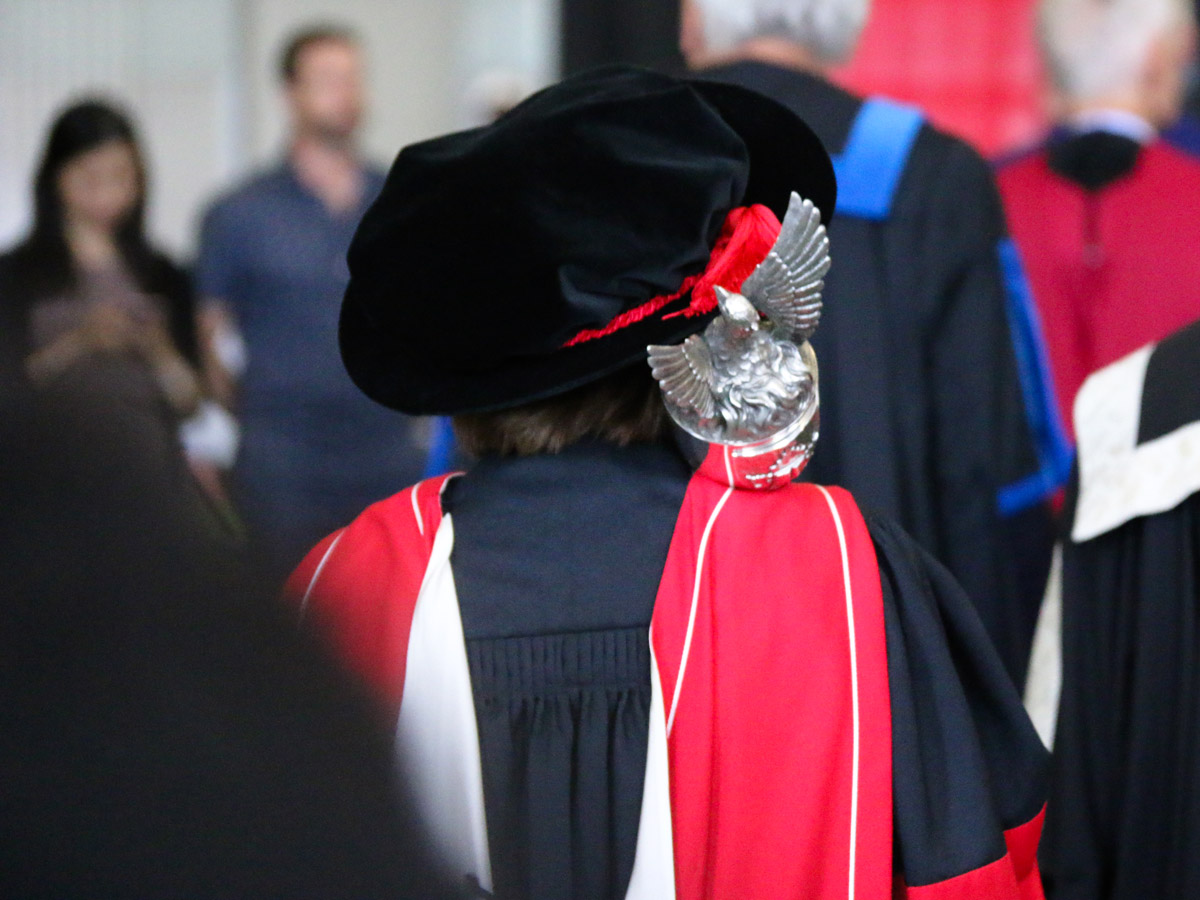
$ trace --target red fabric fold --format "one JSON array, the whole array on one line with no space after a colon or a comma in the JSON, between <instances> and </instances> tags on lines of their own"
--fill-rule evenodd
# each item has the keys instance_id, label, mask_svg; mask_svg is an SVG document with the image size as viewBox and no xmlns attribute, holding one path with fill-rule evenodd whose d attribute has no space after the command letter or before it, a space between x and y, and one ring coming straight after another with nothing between
<instances>
[{"instance_id":1,"label":"red fabric fold","mask_svg":"<svg viewBox=\"0 0 1200 900\"><path fill-rule=\"evenodd\" d=\"M678 898L685 900L743 897L890 898L892 893L892 811L890 710L881 588L873 545L853 500L841 489L794 484L775 492L738 492L698 474L688 488L655 607L652 634L669 718L678 684L678 701L668 743ZM846 544L852 602L848 610L839 533L829 501L837 508Z\"/></svg>"},{"instance_id":2,"label":"red fabric fold","mask_svg":"<svg viewBox=\"0 0 1200 900\"><path fill-rule=\"evenodd\" d=\"M1001 898L1005 900L1045 900L1037 860L1037 851L1044 819L1044 809L1027 823L1005 831L1006 855L992 863L950 879L930 885L914 887L898 886L896 898L906 900L976 900L980 898Z\"/></svg>"}]
</instances>

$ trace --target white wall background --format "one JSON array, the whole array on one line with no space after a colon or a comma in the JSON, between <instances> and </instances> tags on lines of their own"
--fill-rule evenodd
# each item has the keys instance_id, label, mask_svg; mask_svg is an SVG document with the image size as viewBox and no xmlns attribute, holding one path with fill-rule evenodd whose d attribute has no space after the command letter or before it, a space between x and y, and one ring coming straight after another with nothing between
<instances>
[{"instance_id":1,"label":"white wall background","mask_svg":"<svg viewBox=\"0 0 1200 900\"><path fill-rule=\"evenodd\" d=\"M363 38L371 82L371 113L362 139L365 153L378 161L388 163L403 144L466 125L463 91L482 71L499 68L521 73L533 87L553 81L557 70L557 0L123 0L0 0L0 247L7 247L23 233L29 220L32 177L49 122L57 110L79 95L101 93L122 101L137 119L151 169L150 230L160 244L185 259L192 254L196 218L215 192L283 151L286 127L274 69L279 49L292 29L320 20L351 25Z\"/></svg>"}]
</instances>

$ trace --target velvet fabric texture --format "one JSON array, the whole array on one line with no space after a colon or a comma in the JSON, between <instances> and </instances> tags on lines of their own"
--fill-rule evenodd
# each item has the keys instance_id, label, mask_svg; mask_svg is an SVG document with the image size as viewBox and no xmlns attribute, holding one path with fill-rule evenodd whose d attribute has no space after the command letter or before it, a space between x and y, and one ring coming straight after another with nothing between
<instances>
[{"instance_id":1,"label":"velvet fabric texture","mask_svg":"<svg viewBox=\"0 0 1200 900\"><path fill-rule=\"evenodd\" d=\"M491 125L409 146L400 152L381 194L360 225L348 254L351 276L341 314L340 345L347 370L360 389L380 403L412 414L450 414L507 408L562 393L643 359L649 343L674 343L703 328L713 313L685 315L691 296L683 294L645 318L602 337L564 346L583 330L600 328L654 297L677 292L686 278L704 270L730 210L760 202L782 219L792 190L813 201L828 222L837 195L832 167L819 141L800 119L773 101L740 87L674 78L628 67L610 67L569 79L536 94Z\"/></svg>"}]
</instances>

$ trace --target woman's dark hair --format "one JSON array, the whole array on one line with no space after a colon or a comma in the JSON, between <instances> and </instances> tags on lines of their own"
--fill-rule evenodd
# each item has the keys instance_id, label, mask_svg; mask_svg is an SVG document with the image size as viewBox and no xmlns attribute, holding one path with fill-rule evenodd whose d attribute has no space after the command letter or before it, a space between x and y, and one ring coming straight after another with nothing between
<instances>
[{"instance_id":1,"label":"woman's dark hair","mask_svg":"<svg viewBox=\"0 0 1200 900\"><path fill-rule=\"evenodd\" d=\"M68 107L52 123L34 183L34 220L30 234L16 252L23 260L21 279L34 292L42 295L68 289L73 282L74 269L65 235L64 209L58 186L59 176L65 167L79 156L111 142L124 143L132 150L138 175L138 197L126 220L120 224L116 238L123 257L136 275L149 252L144 237L145 170L136 134L130 119L111 105L98 100L86 100Z\"/></svg>"},{"instance_id":2,"label":"woman's dark hair","mask_svg":"<svg viewBox=\"0 0 1200 900\"><path fill-rule=\"evenodd\" d=\"M584 439L596 439L622 445L663 441L669 437L671 425L659 388L647 365L633 365L592 383L553 397L498 412L455 415L452 421L460 445L471 455L527 456L542 453L556 453Z\"/></svg>"},{"instance_id":3,"label":"woman's dark hair","mask_svg":"<svg viewBox=\"0 0 1200 900\"><path fill-rule=\"evenodd\" d=\"M136 131L128 115L106 101L88 99L73 104L60 113L51 125L34 183L34 221L28 236L5 258L2 272L4 304L19 304L18 318L37 300L70 290L75 284L76 270L65 234L64 208L58 184L62 170L81 155L115 141L126 145L131 150L137 174L138 196L115 235L118 250L131 275L144 291L174 298L189 292L186 283L180 284L182 273L148 245L144 229L146 170ZM175 335L186 355L193 355L194 336Z\"/></svg>"}]
</instances>

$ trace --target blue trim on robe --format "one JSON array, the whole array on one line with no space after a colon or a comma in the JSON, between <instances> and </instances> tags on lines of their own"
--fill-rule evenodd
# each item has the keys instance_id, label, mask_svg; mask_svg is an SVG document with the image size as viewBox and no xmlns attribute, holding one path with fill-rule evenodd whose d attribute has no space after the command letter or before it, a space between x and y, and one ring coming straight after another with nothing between
<instances>
[{"instance_id":1,"label":"blue trim on robe","mask_svg":"<svg viewBox=\"0 0 1200 900\"><path fill-rule=\"evenodd\" d=\"M456 445L450 417L446 416L438 416L433 419L430 450L426 460L426 464L423 479L433 478L451 471L456 449Z\"/></svg>"},{"instance_id":2,"label":"blue trim on robe","mask_svg":"<svg viewBox=\"0 0 1200 900\"><path fill-rule=\"evenodd\" d=\"M871 98L863 102L853 123L842 153L832 157L838 187L837 214L878 221L887 219L891 211L893 199L924 118L919 109L879 98Z\"/></svg>"},{"instance_id":3,"label":"blue trim on robe","mask_svg":"<svg viewBox=\"0 0 1200 900\"><path fill-rule=\"evenodd\" d=\"M1175 123L1162 132L1161 137L1172 146L1194 157L1200 157L1200 120L1189 114L1184 114Z\"/></svg>"},{"instance_id":4,"label":"blue trim on robe","mask_svg":"<svg viewBox=\"0 0 1200 900\"><path fill-rule=\"evenodd\" d=\"M1060 418L1040 322L1028 280L1016 245L1011 238L1003 238L996 247L1004 279L1010 325L1026 413L1035 443L1039 465L1038 471L1002 488L997 499L1001 515L1013 515L1046 499L1062 486L1069 477L1074 458L1074 450L1067 438Z\"/></svg>"}]
</instances>

